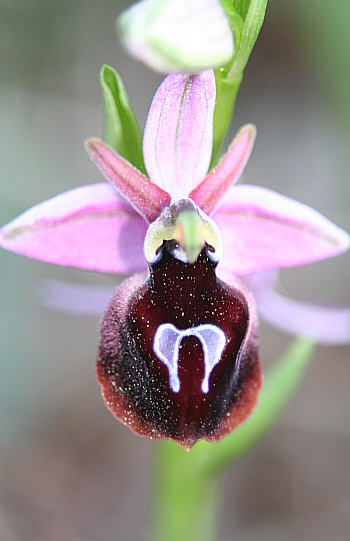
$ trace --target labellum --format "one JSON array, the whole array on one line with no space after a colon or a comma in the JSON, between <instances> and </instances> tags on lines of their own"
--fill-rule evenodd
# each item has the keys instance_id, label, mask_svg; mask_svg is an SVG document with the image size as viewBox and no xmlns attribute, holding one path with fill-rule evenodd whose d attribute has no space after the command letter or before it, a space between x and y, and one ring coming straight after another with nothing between
<instances>
[{"instance_id":1,"label":"labellum","mask_svg":"<svg viewBox=\"0 0 350 541\"><path fill-rule=\"evenodd\" d=\"M155 439L171 439L188 451L198 440L219 441L247 418L255 406L261 385L261 369L257 343L256 315L251 296L237 279L228 285L217 277L216 270L221 244L219 236L215 245L209 243L219 234L214 223L197 208L189 199L180 201L165 210L151 226L145 242L145 254L152 254L150 246L155 243L154 230L164 237L149 261L149 275L141 274L132 276L118 287L103 318L97 368L97 376L107 406L116 418L137 434ZM193 221L197 227L199 242L194 262L189 260L183 222Z\"/></svg>"}]
</instances>

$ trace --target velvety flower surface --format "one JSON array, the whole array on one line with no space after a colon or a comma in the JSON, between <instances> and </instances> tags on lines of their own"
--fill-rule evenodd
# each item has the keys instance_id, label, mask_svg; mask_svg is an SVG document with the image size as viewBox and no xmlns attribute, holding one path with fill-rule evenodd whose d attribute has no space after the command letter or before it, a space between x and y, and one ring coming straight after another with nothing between
<instances>
[{"instance_id":1,"label":"velvety flower surface","mask_svg":"<svg viewBox=\"0 0 350 541\"><path fill-rule=\"evenodd\" d=\"M255 127L249 124L243 127L217 166L206 175L211 156L215 84L214 73L210 70L197 75L176 74L168 77L156 92L148 117L143 139L144 159L149 179L97 138L88 140L85 148L109 182L78 188L36 206L3 228L0 239L4 248L48 262L104 272L131 274L117 289L102 320L97 372L105 403L115 417L137 434L156 439L172 439L187 450L199 440L218 441L244 421L256 406L262 378L258 348L256 311L252 295L236 276L310 263L342 253L349 245L349 235L317 212L302 204L269 190L255 186L233 186L241 174L248 159L255 139Z\"/></svg>"}]
</instances>

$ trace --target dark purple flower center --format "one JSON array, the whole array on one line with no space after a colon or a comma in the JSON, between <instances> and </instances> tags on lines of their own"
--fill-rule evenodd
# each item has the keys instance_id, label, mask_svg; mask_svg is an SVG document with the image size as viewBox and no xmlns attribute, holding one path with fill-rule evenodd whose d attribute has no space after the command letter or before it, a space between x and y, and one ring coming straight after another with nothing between
<instances>
[{"instance_id":1,"label":"dark purple flower center","mask_svg":"<svg viewBox=\"0 0 350 541\"><path fill-rule=\"evenodd\" d=\"M148 434L193 443L199 439L214 436L225 418L239 401L243 383L251 367L251 363L244 362L243 345L247 332L249 321L248 303L243 293L218 279L215 272L216 264L210 258L212 248L206 245L200 254L195 264L185 263L173 256L178 246L172 241L164 241L156 261L150 268L150 276L141 286L132 292L123 311L116 309L112 301L103 322L98 370L100 380L107 376L115 392L120 394L125 408L132 410L133 423L123 420L138 433L144 433L147 425Z\"/></svg>"}]
</instances>

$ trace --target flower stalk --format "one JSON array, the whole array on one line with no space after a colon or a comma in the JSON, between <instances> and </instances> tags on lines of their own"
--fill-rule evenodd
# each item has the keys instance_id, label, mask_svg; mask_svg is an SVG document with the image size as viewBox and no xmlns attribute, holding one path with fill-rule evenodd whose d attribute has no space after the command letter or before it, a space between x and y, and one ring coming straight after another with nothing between
<instances>
[{"instance_id":1,"label":"flower stalk","mask_svg":"<svg viewBox=\"0 0 350 541\"><path fill-rule=\"evenodd\" d=\"M215 166L221 153L222 147L230 125L236 101L237 96L243 77L244 71L262 26L264 20L267 4L267 0L221 0L222 5L228 18L231 30L235 38L235 53L232 59L226 64L215 70L217 97L214 116L213 150L211 162L211 167Z\"/></svg>"},{"instance_id":2,"label":"flower stalk","mask_svg":"<svg viewBox=\"0 0 350 541\"><path fill-rule=\"evenodd\" d=\"M219 522L219 512L223 489L222 474L226 467L233 464L252 449L273 427L295 392L313 357L314 347L312 342L300 339L293 342L268 372L260 396L259 405L249 420L232 434L215 445L201 442L194 447L190 454L186 454L172 442L155 443L156 450L153 465L153 476L154 480L149 541L179 541L214 541L218 538Z\"/></svg>"}]
</instances>

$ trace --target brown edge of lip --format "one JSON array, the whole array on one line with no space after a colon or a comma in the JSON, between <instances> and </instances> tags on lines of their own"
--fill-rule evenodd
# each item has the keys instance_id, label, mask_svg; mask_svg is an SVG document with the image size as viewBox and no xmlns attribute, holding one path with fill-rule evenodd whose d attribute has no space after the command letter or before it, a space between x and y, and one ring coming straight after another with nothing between
<instances>
[{"instance_id":1,"label":"brown edge of lip","mask_svg":"<svg viewBox=\"0 0 350 541\"><path fill-rule=\"evenodd\" d=\"M239 280L235 279L230 281L229 285L237 288L244 293L249 303L250 313L249 325L242 352L242 371L240 387L237 397L218 427L213 433L201 439L211 442L218 442L237 428L250 417L258 403L258 396L263 382L261 364L258 348L257 325L257 319L254 302L251 294ZM171 439L188 453L199 440L170 438L154 429L151 423L140 419L139 415L134 410L130 401L123 392L111 383L109 376L102 363L97 358L96 371L96 378L100 385L103 398L106 406L116 419L126 426L135 434L139 436L161 441ZM118 315L117 321L120 321L128 309L128 303L124 301L144 284L148 273L140 273L127 279L118 287L108 308L106 313L110 310L116 311ZM117 341L118 328L116 328L115 340Z\"/></svg>"}]
</instances>

